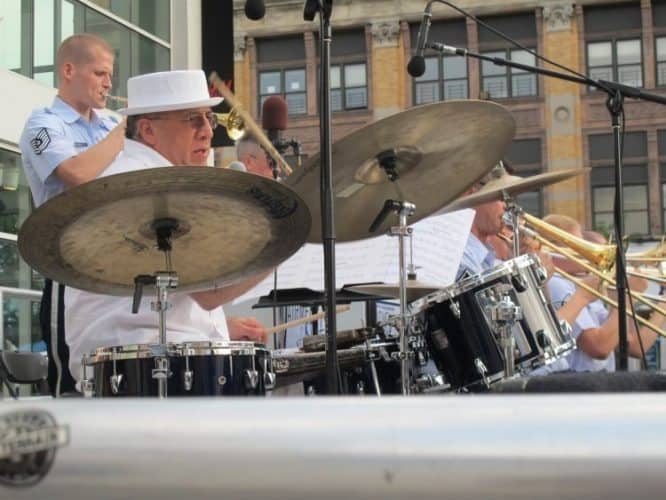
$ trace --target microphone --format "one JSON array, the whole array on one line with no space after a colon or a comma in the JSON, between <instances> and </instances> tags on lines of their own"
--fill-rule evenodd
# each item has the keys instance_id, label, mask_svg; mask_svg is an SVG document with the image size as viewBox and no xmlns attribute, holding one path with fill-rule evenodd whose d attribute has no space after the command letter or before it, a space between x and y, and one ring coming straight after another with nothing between
<instances>
[{"instance_id":1,"label":"microphone","mask_svg":"<svg viewBox=\"0 0 666 500\"><path fill-rule=\"evenodd\" d=\"M229 169L242 172L247 172L247 168L244 163L243 163L239 161L232 161L228 166Z\"/></svg>"},{"instance_id":2,"label":"microphone","mask_svg":"<svg viewBox=\"0 0 666 500\"><path fill-rule=\"evenodd\" d=\"M246 17L250 19L255 21L260 20L264 17L266 9L265 10L265 5L263 0L246 0L244 9Z\"/></svg>"},{"instance_id":3,"label":"microphone","mask_svg":"<svg viewBox=\"0 0 666 500\"><path fill-rule=\"evenodd\" d=\"M418 35L416 51L408 63L407 68L408 73L413 77L418 77L423 75L425 71L425 61L423 55L426 47L431 21L432 0L427 5L424 11Z\"/></svg>"},{"instance_id":4,"label":"microphone","mask_svg":"<svg viewBox=\"0 0 666 500\"><path fill-rule=\"evenodd\" d=\"M287 117L288 113L286 101L280 96L275 95L267 98L264 102L262 108L262 127L267 133L269 139L281 154L287 148L287 144L283 144L282 137L282 131L287 128Z\"/></svg>"}]
</instances>

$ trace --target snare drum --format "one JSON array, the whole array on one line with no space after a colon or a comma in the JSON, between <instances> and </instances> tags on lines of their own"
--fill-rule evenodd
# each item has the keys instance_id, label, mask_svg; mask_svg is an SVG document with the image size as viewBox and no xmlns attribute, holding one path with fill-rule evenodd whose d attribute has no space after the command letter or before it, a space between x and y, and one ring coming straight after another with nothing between
<instances>
[{"instance_id":1,"label":"snare drum","mask_svg":"<svg viewBox=\"0 0 666 500\"><path fill-rule=\"evenodd\" d=\"M541 289L546 279L545 271L536 256L527 254L503 263L492 270L465 279L451 286L412 303L410 307L424 332L431 356L453 389L475 389L486 388L505 377L504 358L500 345L498 327L492 320L492 309L507 295L515 305L520 307L523 317L514 324L512 334L515 341L515 367L518 372L525 373L559 358L574 348L574 342L569 333L559 322L552 308L545 298Z\"/></svg>"},{"instance_id":2,"label":"snare drum","mask_svg":"<svg viewBox=\"0 0 666 500\"><path fill-rule=\"evenodd\" d=\"M144 344L101 348L83 359L84 372L93 371L93 393L99 397L130 396L158 396L158 382L154 375L164 364L164 360L168 359L169 373L167 387L167 396L231 396L262 395L273 388L275 380L270 353L263 345L240 341L218 342L169 343L165 346ZM85 380L81 383L85 388L90 382Z\"/></svg>"}]
</instances>

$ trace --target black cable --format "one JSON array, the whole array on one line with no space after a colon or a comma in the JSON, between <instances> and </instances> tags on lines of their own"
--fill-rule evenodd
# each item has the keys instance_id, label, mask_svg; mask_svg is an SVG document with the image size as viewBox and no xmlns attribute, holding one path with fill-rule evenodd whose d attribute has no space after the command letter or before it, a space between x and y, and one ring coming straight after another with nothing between
<instances>
[{"instance_id":1,"label":"black cable","mask_svg":"<svg viewBox=\"0 0 666 500\"><path fill-rule=\"evenodd\" d=\"M540 60L584 79L589 79L588 75L585 75L553 61L545 57L540 55L531 49L524 46L490 25L473 15L445 0L431 0L446 5L468 18L473 20L481 26L508 42L521 49L524 50L533 55Z\"/></svg>"}]
</instances>

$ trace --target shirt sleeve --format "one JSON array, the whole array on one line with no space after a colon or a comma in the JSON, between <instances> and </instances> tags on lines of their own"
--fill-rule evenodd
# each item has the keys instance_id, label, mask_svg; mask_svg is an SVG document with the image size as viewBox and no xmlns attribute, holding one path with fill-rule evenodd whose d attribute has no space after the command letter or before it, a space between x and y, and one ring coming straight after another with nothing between
<instances>
[{"instance_id":1,"label":"shirt sleeve","mask_svg":"<svg viewBox=\"0 0 666 500\"><path fill-rule=\"evenodd\" d=\"M554 308L558 309L566 303L576 291L575 285L560 276L556 275L551 278L547 283L548 291ZM591 313L589 305L582 309L572 326L572 335L576 338L585 330L598 327L599 323Z\"/></svg>"},{"instance_id":2,"label":"shirt sleeve","mask_svg":"<svg viewBox=\"0 0 666 500\"><path fill-rule=\"evenodd\" d=\"M24 157L27 157L35 172L43 183L60 164L78 154L72 138L67 132L67 126L59 117L47 111L43 111L32 115L26 124L20 142L20 148Z\"/></svg>"}]
</instances>

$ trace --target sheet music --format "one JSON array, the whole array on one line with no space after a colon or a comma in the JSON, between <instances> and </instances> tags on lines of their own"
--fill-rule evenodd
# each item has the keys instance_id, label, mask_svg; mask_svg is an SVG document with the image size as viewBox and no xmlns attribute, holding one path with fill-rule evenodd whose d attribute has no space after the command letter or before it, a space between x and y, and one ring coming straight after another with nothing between
<instances>
[{"instance_id":1,"label":"sheet music","mask_svg":"<svg viewBox=\"0 0 666 500\"><path fill-rule=\"evenodd\" d=\"M453 283L468 237L474 215L472 208L445 214L434 215L413 224L413 247L417 278L419 282L445 287ZM336 244L336 289L346 285L376 282L397 283L399 279L398 237L384 236L353 242ZM300 250L278 268L278 289L305 288L316 290L324 290L324 277L323 252L321 244L305 244ZM244 302L268 294L273 289L274 279L272 274L251 290L234 300L234 304ZM409 239L405 239L405 252L406 264L409 265Z\"/></svg>"}]
</instances>

